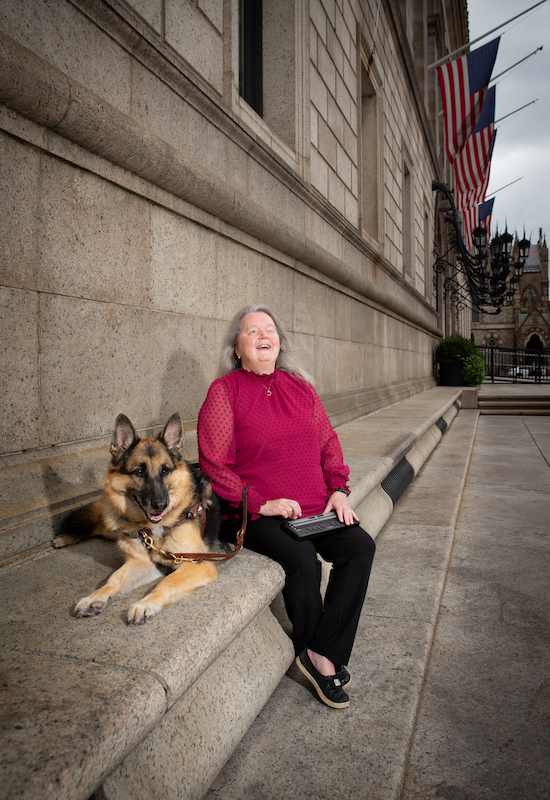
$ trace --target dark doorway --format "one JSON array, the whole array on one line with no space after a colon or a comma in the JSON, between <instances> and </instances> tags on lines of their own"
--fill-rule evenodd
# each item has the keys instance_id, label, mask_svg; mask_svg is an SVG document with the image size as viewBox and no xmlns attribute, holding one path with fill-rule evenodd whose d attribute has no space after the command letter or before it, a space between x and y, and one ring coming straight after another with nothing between
<instances>
[{"instance_id":1,"label":"dark doorway","mask_svg":"<svg viewBox=\"0 0 550 800\"><path fill-rule=\"evenodd\" d=\"M526 345L526 349L531 350L543 350L543 343L540 338L537 334L533 334L530 338Z\"/></svg>"}]
</instances>

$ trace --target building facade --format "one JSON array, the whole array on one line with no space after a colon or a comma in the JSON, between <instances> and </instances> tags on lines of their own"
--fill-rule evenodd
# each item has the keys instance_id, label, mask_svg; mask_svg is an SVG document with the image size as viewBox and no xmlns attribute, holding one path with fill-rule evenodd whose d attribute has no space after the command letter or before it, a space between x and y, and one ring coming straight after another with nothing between
<instances>
[{"instance_id":1,"label":"building facade","mask_svg":"<svg viewBox=\"0 0 550 800\"><path fill-rule=\"evenodd\" d=\"M437 74L427 66L468 39L466 0L106 0L3 0L0 9L0 225L3 403L0 431L1 466L13 472L41 459L80 459L69 482L81 481L84 454L108 441L117 413L127 413L141 433L156 429L177 409L185 420L188 457L196 453L195 426L198 410L215 373L222 336L233 313L247 303L268 303L279 311L335 425L434 385L433 346L449 323L435 299L432 274L434 239L439 229L430 182L451 179L444 155Z\"/></svg>"},{"instance_id":2,"label":"building facade","mask_svg":"<svg viewBox=\"0 0 550 800\"><path fill-rule=\"evenodd\" d=\"M538 241L531 246L529 255L515 293L512 305L503 309L499 315L493 316L479 312L473 316L472 329L476 345L504 348L517 348L531 350L550 350L550 316L548 270L548 249L543 231L540 229Z\"/></svg>"}]
</instances>

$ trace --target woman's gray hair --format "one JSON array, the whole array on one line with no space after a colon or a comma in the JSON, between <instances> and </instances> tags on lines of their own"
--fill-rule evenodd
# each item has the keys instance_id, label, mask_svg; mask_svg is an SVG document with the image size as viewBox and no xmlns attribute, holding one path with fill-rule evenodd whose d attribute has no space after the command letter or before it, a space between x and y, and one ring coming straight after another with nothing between
<instances>
[{"instance_id":1,"label":"woman's gray hair","mask_svg":"<svg viewBox=\"0 0 550 800\"><path fill-rule=\"evenodd\" d=\"M250 313L261 312L265 313L273 320L279 337L280 349L276 364L276 368L287 372L313 385L313 378L302 366L294 353L286 331L278 315L270 307L263 305L249 305L240 309L231 320L223 342L217 377L221 377L241 367L240 360L236 355L235 350L242 325L242 319Z\"/></svg>"}]
</instances>

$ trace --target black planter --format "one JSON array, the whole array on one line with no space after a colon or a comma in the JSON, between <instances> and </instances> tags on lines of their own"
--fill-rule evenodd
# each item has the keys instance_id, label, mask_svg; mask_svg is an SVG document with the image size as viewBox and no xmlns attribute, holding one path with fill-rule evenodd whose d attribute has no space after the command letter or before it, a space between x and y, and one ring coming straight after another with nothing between
<instances>
[{"instance_id":1,"label":"black planter","mask_svg":"<svg viewBox=\"0 0 550 800\"><path fill-rule=\"evenodd\" d=\"M467 385L462 378L461 372L462 366L461 362L457 361L444 361L439 363L439 384L442 386L465 386Z\"/></svg>"}]
</instances>

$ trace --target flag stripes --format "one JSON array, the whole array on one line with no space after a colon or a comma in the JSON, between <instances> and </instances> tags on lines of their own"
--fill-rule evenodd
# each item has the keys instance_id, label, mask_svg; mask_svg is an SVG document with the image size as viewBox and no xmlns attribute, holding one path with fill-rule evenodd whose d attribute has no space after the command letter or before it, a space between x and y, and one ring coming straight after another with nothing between
<instances>
[{"instance_id":1,"label":"flag stripes","mask_svg":"<svg viewBox=\"0 0 550 800\"><path fill-rule=\"evenodd\" d=\"M466 195L482 185L485 180L489 167L493 149L495 134L494 118L495 100L495 87L491 87L488 91L482 112L475 129L454 163L455 178L459 207L465 207L465 203L460 203L460 195ZM481 202L482 198L475 198L474 202Z\"/></svg>"},{"instance_id":2,"label":"flag stripes","mask_svg":"<svg viewBox=\"0 0 550 800\"><path fill-rule=\"evenodd\" d=\"M494 201L494 198L471 208L465 209L463 212L465 232L465 238L468 250L473 251L473 232L477 226L481 226L485 227L487 231L487 241L490 241L491 229L491 219Z\"/></svg>"},{"instance_id":3,"label":"flag stripes","mask_svg":"<svg viewBox=\"0 0 550 800\"><path fill-rule=\"evenodd\" d=\"M500 37L475 50L438 68L438 76L442 98L445 127L445 145L450 162L454 161L475 129L487 92L487 88L496 57L500 38Z\"/></svg>"}]
</instances>

